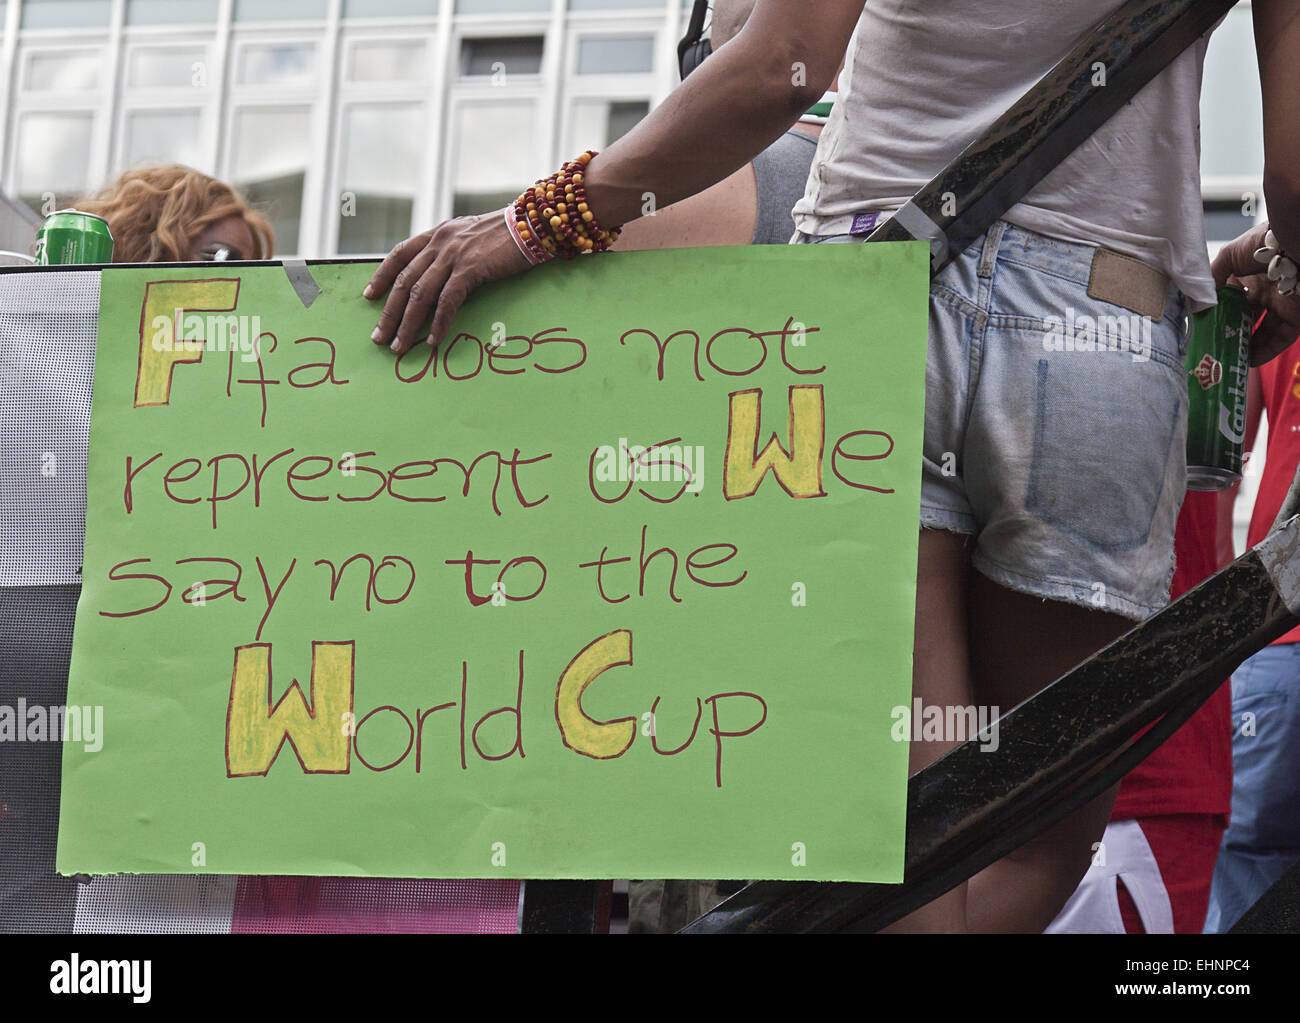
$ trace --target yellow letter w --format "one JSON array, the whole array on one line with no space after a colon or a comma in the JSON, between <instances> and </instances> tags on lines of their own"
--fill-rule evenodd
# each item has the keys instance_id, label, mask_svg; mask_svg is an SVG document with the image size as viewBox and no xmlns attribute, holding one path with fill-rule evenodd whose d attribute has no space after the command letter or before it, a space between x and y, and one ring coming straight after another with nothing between
<instances>
[{"instance_id":1,"label":"yellow letter w","mask_svg":"<svg viewBox=\"0 0 1300 1023\"><path fill-rule=\"evenodd\" d=\"M350 764L350 733L341 723L352 712L354 689L354 642L312 642L310 697L305 699L296 678L278 701L272 706L271 643L256 643L237 647L227 716L226 751L228 777L266 775L287 739L305 773L348 773Z\"/></svg>"},{"instance_id":2,"label":"yellow letter w","mask_svg":"<svg viewBox=\"0 0 1300 1023\"><path fill-rule=\"evenodd\" d=\"M761 388L731 393L730 400L724 488L725 499L732 500L752 496L768 471L772 471L778 484L793 498L825 497L822 487L822 460L825 430L825 413L822 387L818 385L794 385L789 388L788 411L788 452L774 432L760 455L758 448L762 394Z\"/></svg>"}]
</instances>

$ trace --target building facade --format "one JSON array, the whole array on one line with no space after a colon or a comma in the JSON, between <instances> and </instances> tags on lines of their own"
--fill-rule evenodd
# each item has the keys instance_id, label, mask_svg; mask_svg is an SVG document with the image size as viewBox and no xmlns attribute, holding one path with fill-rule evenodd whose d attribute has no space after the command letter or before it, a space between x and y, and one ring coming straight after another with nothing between
<instances>
[{"instance_id":1,"label":"building facade","mask_svg":"<svg viewBox=\"0 0 1300 1023\"><path fill-rule=\"evenodd\" d=\"M0 187L36 207L56 208L135 164L179 161L238 184L255 202L269 206L281 254L312 256L383 253L401 238L453 215L496 208L574 153L607 145L639 120L677 84L675 46L686 20L678 0L0 0Z\"/></svg>"}]
</instances>

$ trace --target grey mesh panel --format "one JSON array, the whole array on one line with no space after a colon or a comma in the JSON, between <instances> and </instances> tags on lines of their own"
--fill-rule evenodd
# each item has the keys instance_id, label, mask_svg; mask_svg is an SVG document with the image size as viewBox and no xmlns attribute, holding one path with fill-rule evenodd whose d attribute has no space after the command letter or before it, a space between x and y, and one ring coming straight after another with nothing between
<instances>
[{"instance_id":1,"label":"grey mesh panel","mask_svg":"<svg viewBox=\"0 0 1300 1023\"><path fill-rule=\"evenodd\" d=\"M230 875L120 875L109 877L99 877L80 887L76 901L74 930L78 933L229 933L238 878Z\"/></svg>"},{"instance_id":2,"label":"grey mesh panel","mask_svg":"<svg viewBox=\"0 0 1300 1023\"><path fill-rule=\"evenodd\" d=\"M98 270L0 274L0 525L0 587L79 583L83 547L86 492L86 458L98 313L100 275Z\"/></svg>"},{"instance_id":3,"label":"grey mesh panel","mask_svg":"<svg viewBox=\"0 0 1300 1023\"><path fill-rule=\"evenodd\" d=\"M57 742L4 742L0 742L0 932L66 932L72 929L77 884L72 879L59 877L54 872L60 790L61 744ZM64 705L78 585L30 587L0 587L0 703L15 708L20 697L32 706Z\"/></svg>"}]
</instances>

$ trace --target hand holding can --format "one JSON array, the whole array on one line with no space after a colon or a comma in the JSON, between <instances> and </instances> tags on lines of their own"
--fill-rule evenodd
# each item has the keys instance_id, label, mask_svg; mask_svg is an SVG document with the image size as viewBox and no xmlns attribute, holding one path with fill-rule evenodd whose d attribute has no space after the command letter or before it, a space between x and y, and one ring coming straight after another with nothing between
<instances>
[{"instance_id":1,"label":"hand holding can","mask_svg":"<svg viewBox=\"0 0 1300 1023\"><path fill-rule=\"evenodd\" d=\"M1252 318L1244 289L1229 285L1220 288L1218 305L1192 315L1187 355L1189 405L1187 435L1187 486L1189 490L1216 491L1230 488L1241 480L1246 414L1246 393L1249 368Z\"/></svg>"}]
</instances>

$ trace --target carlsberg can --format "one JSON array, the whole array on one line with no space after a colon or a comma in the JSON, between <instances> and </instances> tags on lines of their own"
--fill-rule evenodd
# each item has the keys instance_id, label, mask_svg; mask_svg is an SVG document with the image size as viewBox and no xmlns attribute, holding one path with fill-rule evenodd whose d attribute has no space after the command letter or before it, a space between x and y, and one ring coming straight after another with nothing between
<instances>
[{"instance_id":1,"label":"carlsberg can","mask_svg":"<svg viewBox=\"0 0 1300 1023\"><path fill-rule=\"evenodd\" d=\"M88 264L112 263L114 244L107 222L103 217L71 209L54 211L47 217L37 235L35 256L37 265Z\"/></svg>"},{"instance_id":2,"label":"carlsberg can","mask_svg":"<svg viewBox=\"0 0 1300 1023\"><path fill-rule=\"evenodd\" d=\"M1192 315L1186 362L1188 374L1189 407L1187 435L1187 487L1192 490L1217 491L1226 489L1240 482L1246 417L1246 398L1252 321L1244 289L1230 285L1219 289L1219 305Z\"/></svg>"}]
</instances>

